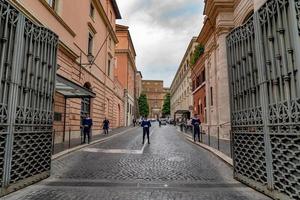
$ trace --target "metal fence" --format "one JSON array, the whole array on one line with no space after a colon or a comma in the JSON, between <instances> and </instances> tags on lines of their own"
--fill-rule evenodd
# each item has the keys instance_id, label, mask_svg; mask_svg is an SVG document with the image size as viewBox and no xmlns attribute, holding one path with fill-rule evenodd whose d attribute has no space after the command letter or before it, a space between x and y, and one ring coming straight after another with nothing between
<instances>
[{"instance_id":1,"label":"metal fence","mask_svg":"<svg viewBox=\"0 0 300 200\"><path fill-rule=\"evenodd\" d=\"M53 95L55 86L56 60L58 37L46 28L38 26L27 18L5 0L0 0L0 196L12 191L17 188L22 187L29 183L39 180L48 176L50 170L51 154L53 111Z\"/></svg>"},{"instance_id":2,"label":"metal fence","mask_svg":"<svg viewBox=\"0 0 300 200\"><path fill-rule=\"evenodd\" d=\"M213 126L208 126L207 131L204 130L203 126L201 126L200 137L199 139L201 143L205 144L213 148L214 148L223 153L229 157L232 157L232 144L231 133L229 133L230 137L228 138L221 138L220 135L220 128L224 127L215 125L217 131L213 133L212 134L209 128ZM193 126L184 124L181 125L183 126L179 126L180 131L184 132L189 135L193 139L194 136L193 131ZM196 141L198 141L198 138L196 138Z\"/></svg>"},{"instance_id":3,"label":"metal fence","mask_svg":"<svg viewBox=\"0 0 300 200\"><path fill-rule=\"evenodd\" d=\"M257 11L253 15L244 25L233 30L227 38L227 48L231 91L232 129L234 142L233 146L234 174L236 178L255 188L264 192L274 198L285 199L300 199L300 40L299 36L300 24L300 0L269 0Z\"/></svg>"}]
</instances>

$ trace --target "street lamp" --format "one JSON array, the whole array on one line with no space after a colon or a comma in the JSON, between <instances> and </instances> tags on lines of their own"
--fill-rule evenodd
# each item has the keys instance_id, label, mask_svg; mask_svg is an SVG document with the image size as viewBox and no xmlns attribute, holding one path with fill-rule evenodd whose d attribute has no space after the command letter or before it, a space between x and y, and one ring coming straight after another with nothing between
<instances>
[{"instance_id":1,"label":"street lamp","mask_svg":"<svg viewBox=\"0 0 300 200\"><path fill-rule=\"evenodd\" d=\"M92 53L88 53L87 57L88 61L89 64L92 65L94 61L94 55L93 57Z\"/></svg>"},{"instance_id":2,"label":"street lamp","mask_svg":"<svg viewBox=\"0 0 300 200\"><path fill-rule=\"evenodd\" d=\"M95 59L93 55L91 55L93 54L89 52L87 55L87 57L88 63L82 63L82 53L80 53L80 64L79 62L80 68L80 73L79 77L81 77L81 73L82 73L81 71L82 67L90 66L94 63L94 59Z\"/></svg>"}]
</instances>

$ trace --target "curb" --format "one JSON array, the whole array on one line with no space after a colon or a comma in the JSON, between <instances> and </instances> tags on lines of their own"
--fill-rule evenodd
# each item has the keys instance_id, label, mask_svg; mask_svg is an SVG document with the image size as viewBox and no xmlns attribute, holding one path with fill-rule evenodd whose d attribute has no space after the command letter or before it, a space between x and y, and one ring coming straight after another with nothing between
<instances>
[{"instance_id":1,"label":"curb","mask_svg":"<svg viewBox=\"0 0 300 200\"><path fill-rule=\"evenodd\" d=\"M118 136L130 131L139 128L137 127L132 127L134 128L130 128L119 133L117 133L111 136L104 138L93 141L89 144L80 145L72 148L70 149L65 150L56 154L52 155L51 160L55 160L66 155L79 150L92 145L103 142L110 140Z\"/></svg>"},{"instance_id":2,"label":"curb","mask_svg":"<svg viewBox=\"0 0 300 200\"><path fill-rule=\"evenodd\" d=\"M193 138L189 135L185 133L179 131L179 133L183 133L185 137L185 139L194 144L201 147L206 150L212 153L223 161L230 166L233 167L233 159L228 156L222 152L218 150L207 145L200 142L194 142Z\"/></svg>"}]
</instances>

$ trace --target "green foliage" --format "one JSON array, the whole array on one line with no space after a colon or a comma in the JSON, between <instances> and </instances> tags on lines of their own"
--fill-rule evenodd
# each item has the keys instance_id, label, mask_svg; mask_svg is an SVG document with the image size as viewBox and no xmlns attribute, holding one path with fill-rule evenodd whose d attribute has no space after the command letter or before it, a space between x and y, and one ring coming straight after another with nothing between
<instances>
[{"instance_id":1,"label":"green foliage","mask_svg":"<svg viewBox=\"0 0 300 200\"><path fill-rule=\"evenodd\" d=\"M197 61L202 54L204 54L205 49L203 45L201 44L200 44L196 46L195 49L195 50L192 56L190 63L191 66L193 66Z\"/></svg>"},{"instance_id":2,"label":"green foliage","mask_svg":"<svg viewBox=\"0 0 300 200\"><path fill-rule=\"evenodd\" d=\"M169 115L170 115L170 93L168 93L165 95L164 102L162 112L162 113L164 116Z\"/></svg>"},{"instance_id":3,"label":"green foliage","mask_svg":"<svg viewBox=\"0 0 300 200\"><path fill-rule=\"evenodd\" d=\"M145 94L141 94L138 100L139 112L140 116L147 116L148 118L149 112L149 106L148 102L147 97Z\"/></svg>"}]
</instances>

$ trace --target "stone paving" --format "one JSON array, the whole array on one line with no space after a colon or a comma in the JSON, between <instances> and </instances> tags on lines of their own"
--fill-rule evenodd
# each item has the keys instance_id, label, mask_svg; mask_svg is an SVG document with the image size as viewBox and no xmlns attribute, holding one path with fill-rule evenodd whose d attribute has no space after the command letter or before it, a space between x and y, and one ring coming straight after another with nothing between
<instances>
[{"instance_id":1,"label":"stone paving","mask_svg":"<svg viewBox=\"0 0 300 200\"><path fill-rule=\"evenodd\" d=\"M3 198L3 200L49 200L74 200L92 200L96 199L129 200L139 199L144 200L151 200L178 199L186 200L190 199L217 200L237 200L241 199L258 200L265 200L270 199L265 196L240 183L232 178L232 169L216 157L208 152L186 141L182 135L178 133L174 127L168 126L159 127L155 126L151 139L151 144L147 145L143 148L141 130L133 130L118 137L104 143L93 145L88 148L95 149L112 149L110 150L123 149L127 151L113 151L110 153L103 153L106 151L92 152L81 150L53 161L52 166L52 174L50 178L37 184L33 185L8 196ZM142 150L139 154L130 153L130 150Z\"/></svg>"}]
</instances>

